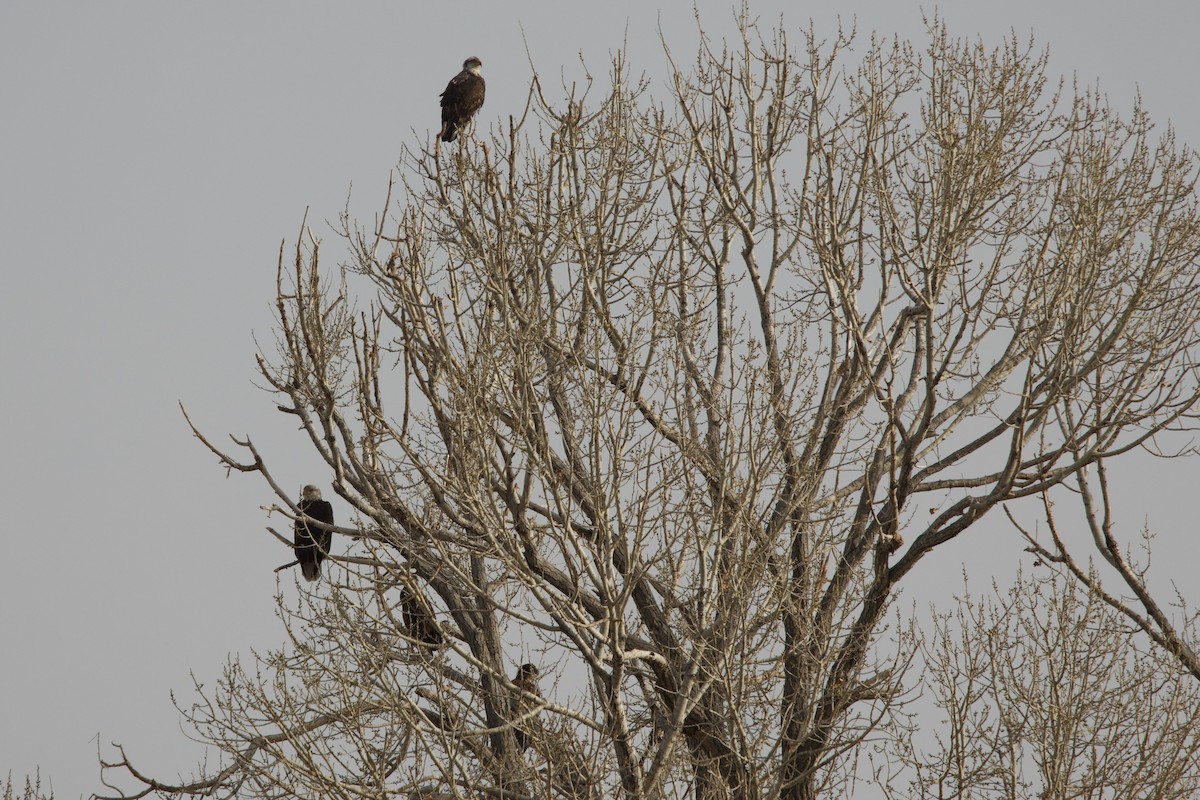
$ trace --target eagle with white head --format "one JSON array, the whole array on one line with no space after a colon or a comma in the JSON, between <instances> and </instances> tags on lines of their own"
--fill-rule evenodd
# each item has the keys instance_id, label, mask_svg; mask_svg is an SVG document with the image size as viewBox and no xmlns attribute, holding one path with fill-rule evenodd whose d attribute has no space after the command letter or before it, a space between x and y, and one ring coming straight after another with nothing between
<instances>
[{"instance_id":1,"label":"eagle with white head","mask_svg":"<svg viewBox=\"0 0 1200 800\"><path fill-rule=\"evenodd\" d=\"M294 529L294 550L304 578L309 581L316 581L320 576L320 564L329 553L332 541L332 532L310 523L306 517L329 526L334 524L332 505L322 499L320 489L314 485L306 485L302 491L302 498L297 506L302 516L296 519Z\"/></svg>"},{"instance_id":2,"label":"eagle with white head","mask_svg":"<svg viewBox=\"0 0 1200 800\"><path fill-rule=\"evenodd\" d=\"M477 57L470 57L463 64L462 71L452 78L440 96L442 126L439 134L441 141L453 142L459 129L468 123L484 103L485 91L485 82L480 72L482 61Z\"/></svg>"}]
</instances>

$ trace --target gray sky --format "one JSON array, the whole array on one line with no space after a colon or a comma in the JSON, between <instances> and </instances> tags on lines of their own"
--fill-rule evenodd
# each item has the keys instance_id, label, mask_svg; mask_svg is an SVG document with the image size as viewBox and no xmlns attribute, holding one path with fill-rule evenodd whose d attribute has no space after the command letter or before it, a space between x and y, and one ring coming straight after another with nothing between
<instances>
[{"instance_id":1,"label":"gray sky","mask_svg":"<svg viewBox=\"0 0 1200 800\"><path fill-rule=\"evenodd\" d=\"M227 476L187 430L176 404L182 400L208 435L252 434L284 486L330 482L290 422L253 383L255 339L270 348L275 259L282 239L294 240L306 207L319 235L342 208L353 182L352 210L369 221L404 142L425 141L438 126L437 95L469 54L481 56L489 87L483 127L520 112L530 76L525 46L545 79L580 75L579 54L603 77L609 53L627 41L633 69L649 75L654 93L664 98L668 76L656 36L659 24L678 55L691 53L696 33L690 5L642 2L263 3L65 3L5 0L0 9L0 385L0 495L6 515L0 577L0 773L31 774L39 764L61 799L99 789L95 745L119 740L154 775L189 774L203 752L181 734L169 694L191 701L191 677L212 686L229 655L280 644L272 569L289 558L264 530L269 493L256 477ZM1010 2L958 2L941 10L953 33L997 44L1011 28L1051 48L1051 72L1099 86L1124 111L1139 88L1153 120L1174 123L1180 139L1200 146L1200 111L1196 106L1200 3ZM1136 528L1146 519L1160 532L1155 569L1200 602L1189 495L1198 486L1196 463L1146 461L1128 475L1126 522ZM857 19L860 31L923 37L920 2L878 0L812 5L765 0L751 7L767 25L781 16L793 31L813 17L819 31L832 33L836 15ZM918 568L947 576L945 598L960 587L957 562L1014 564L1020 553L1010 531L997 520ZM717 38L732 31L729 2L702 2L705 27ZM336 239L327 233L327 258L337 258Z\"/></svg>"}]
</instances>

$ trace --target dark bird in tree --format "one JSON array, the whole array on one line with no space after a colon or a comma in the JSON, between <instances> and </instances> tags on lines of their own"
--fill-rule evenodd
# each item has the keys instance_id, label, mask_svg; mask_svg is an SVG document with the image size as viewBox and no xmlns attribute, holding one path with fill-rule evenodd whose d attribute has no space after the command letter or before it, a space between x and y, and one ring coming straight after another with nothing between
<instances>
[{"instance_id":1,"label":"dark bird in tree","mask_svg":"<svg viewBox=\"0 0 1200 800\"><path fill-rule=\"evenodd\" d=\"M427 603L424 598L419 598L406 588L401 588L400 601L403 621L408 636L432 648L440 647L444 642L444 636L427 609Z\"/></svg>"},{"instance_id":2,"label":"dark bird in tree","mask_svg":"<svg viewBox=\"0 0 1200 800\"><path fill-rule=\"evenodd\" d=\"M462 71L452 78L440 96L442 126L439 135L442 141L449 142L454 140L459 129L471 120L484 103L485 91L485 82L480 73L481 61L476 57L471 57L464 62Z\"/></svg>"},{"instance_id":3,"label":"dark bird in tree","mask_svg":"<svg viewBox=\"0 0 1200 800\"><path fill-rule=\"evenodd\" d=\"M305 579L309 581L316 581L320 576L320 565L329 552L332 539L332 532L311 524L303 519L296 519L294 536L295 553ZM313 485L306 485L302 491L302 498L297 506L301 513L329 526L334 524L332 508L329 502L322 500L320 489Z\"/></svg>"},{"instance_id":4,"label":"dark bird in tree","mask_svg":"<svg viewBox=\"0 0 1200 800\"><path fill-rule=\"evenodd\" d=\"M535 695L539 694L537 682L540 673L537 666L531 663L522 664L512 681L518 689ZM513 726L514 734L517 744L523 754L528 749L531 743L530 731L532 726L532 718L518 720ZM518 698L514 708L515 715L519 717L530 712L535 706L536 701L528 697L523 696Z\"/></svg>"}]
</instances>

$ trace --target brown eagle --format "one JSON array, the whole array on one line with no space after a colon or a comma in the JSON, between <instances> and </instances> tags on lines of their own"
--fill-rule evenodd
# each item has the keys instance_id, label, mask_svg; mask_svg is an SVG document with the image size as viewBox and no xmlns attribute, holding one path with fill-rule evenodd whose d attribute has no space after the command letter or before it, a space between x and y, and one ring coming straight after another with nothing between
<instances>
[{"instance_id":1,"label":"brown eagle","mask_svg":"<svg viewBox=\"0 0 1200 800\"><path fill-rule=\"evenodd\" d=\"M459 129L466 124L483 105L485 94L485 82L480 72L482 62L476 57L470 57L463 64L462 71L452 78L440 96L442 126L439 135L442 141L449 142L454 140Z\"/></svg>"},{"instance_id":2,"label":"brown eagle","mask_svg":"<svg viewBox=\"0 0 1200 800\"><path fill-rule=\"evenodd\" d=\"M306 580L315 582L320 576L320 565L329 552L332 539L332 532L311 524L302 518L295 521L294 541L296 557ZM302 491L302 498L297 505L301 513L329 526L334 524L332 508L330 503L321 499L320 489L313 485L306 485Z\"/></svg>"},{"instance_id":3,"label":"brown eagle","mask_svg":"<svg viewBox=\"0 0 1200 800\"><path fill-rule=\"evenodd\" d=\"M537 666L530 663L522 664L513 679L514 685L519 689L530 694L539 695L538 680L540 673ZM531 729L535 722L531 717L514 724L513 730L517 744L523 754L531 746ZM536 705L536 701L523 696L516 699L513 709L515 715L529 714Z\"/></svg>"},{"instance_id":4,"label":"brown eagle","mask_svg":"<svg viewBox=\"0 0 1200 800\"><path fill-rule=\"evenodd\" d=\"M430 614L426 607L427 601L422 597L419 601L417 596L406 588L401 588L399 600L407 635L421 642L431 648L437 648L444 644L444 637L437 624Z\"/></svg>"}]
</instances>

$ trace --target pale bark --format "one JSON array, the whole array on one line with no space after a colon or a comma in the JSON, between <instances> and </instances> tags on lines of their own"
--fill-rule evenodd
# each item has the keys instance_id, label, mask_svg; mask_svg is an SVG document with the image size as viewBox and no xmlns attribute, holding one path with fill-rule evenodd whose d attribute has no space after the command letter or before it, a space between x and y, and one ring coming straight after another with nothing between
<instances>
[{"instance_id":1,"label":"pale bark","mask_svg":"<svg viewBox=\"0 0 1200 800\"><path fill-rule=\"evenodd\" d=\"M894 640L884 626L895 590L933 549L966 533L1000 503L1025 503L1152 438L1190 424L1196 414L1200 253L1194 159L1137 112L1126 122L1090 94L1061 98L1047 84L1044 56L1014 38L997 49L952 40L935 24L923 46L807 36L795 51L782 33L702 47L695 61L674 61L673 96L656 103L617 57L604 97L549 98L535 77L525 114L504 129L441 154L413 150L370 231L346 223L349 265L332 271L308 231L278 270L279 349L260 358L262 375L328 467L332 488L359 521L336 531L327 590L284 614L293 643L249 673L232 663L220 688L186 713L202 739L218 745L228 760L189 784L153 785L122 757L117 765L165 794L379 796L810 798L847 793L866 743L904 730L898 707L917 640L908 621ZM406 621L400 592L425 599L446 644L422 647ZM222 457L231 468L262 474L291 516L297 508L247 439ZM523 661L540 665L541 694L524 691L509 678ZM515 724L534 733L529 754L516 747Z\"/></svg>"}]
</instances>

